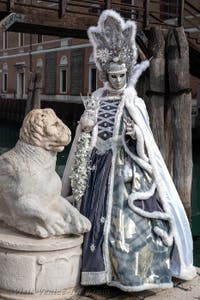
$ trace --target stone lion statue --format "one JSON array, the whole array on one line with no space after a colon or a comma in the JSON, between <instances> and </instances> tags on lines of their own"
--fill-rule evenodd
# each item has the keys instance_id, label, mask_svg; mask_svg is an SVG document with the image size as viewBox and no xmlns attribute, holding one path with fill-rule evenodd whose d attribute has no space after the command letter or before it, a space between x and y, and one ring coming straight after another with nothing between
<instances>
[{"instance_id":1,"label":"stone lion statue","mask_svg":"<svg viewBox=\"0 0 200 300\"><path fill-rule=\"evenodd\" d=\"M71 138L71 132L55 114L52 109L33 109L26 117L20 131L20 136L18 141L14 148L0 156L0 220L17 230L43 238L49 237L55 235L60 235L74 233L82 233L90 230L90 223L88 219L81 215L77 209L61 196L61 180L55 171L56 161L56 154L64 149L64 146L70 142Z\"/></svg>"}]
</instances>

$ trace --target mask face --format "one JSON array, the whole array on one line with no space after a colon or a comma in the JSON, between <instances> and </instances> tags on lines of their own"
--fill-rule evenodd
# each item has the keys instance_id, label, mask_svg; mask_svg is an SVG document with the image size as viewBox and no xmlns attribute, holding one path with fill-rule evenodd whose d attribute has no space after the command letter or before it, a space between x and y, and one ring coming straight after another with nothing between
<instances>
[{"instance_id":1,"label":"mask face","mask_svg":"<svg viewBox=\"0 0 200 300\"><path fill-rule=\"evenodd\" d=\"M110 84L112 88L118 90L122 88L126 85L126 72L121 72L123 73L108 73L108 79Z\"/></svg>"}]
</instances>

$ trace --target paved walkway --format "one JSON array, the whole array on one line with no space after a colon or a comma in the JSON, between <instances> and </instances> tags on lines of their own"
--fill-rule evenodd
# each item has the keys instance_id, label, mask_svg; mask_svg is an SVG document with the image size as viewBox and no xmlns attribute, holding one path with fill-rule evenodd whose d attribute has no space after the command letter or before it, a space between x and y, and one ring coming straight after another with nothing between
<instances>
[{"instance_id":1,"label":"paved walkway","mask_svg":"<svg viewBox=\"0 0 200 300\"><path fill-rule=\"evenodd\" d=\"M162 290L152 290L136 293L125 293L117 289L113 288L106 288L108 287L102 288L91 288L85 289L84 296L80 296L78 300L108 300L106 299L113 300L170 300L195 300L200 299L200 267L197 271L197 276L193 280L185 282L178 280L174 281L174 288L170 289Z\"/></svg>"},{"instance_id":2,"label":"paved walkway","mask_svg":"<svg viewBox=\"0 0 200 300\"><path fill-rule=\"evenodd\" d=\"M134 293L126 293L116 288L111 288L104 286L90 287L84 290L82 296L75 296L67 300L196 300L200 299L200 268L197 268L197 276L193 280L185 282L180 280L174 281L174 288L170 289L162 290L150 290L142 292ZM65 300L64 298L60 297L53 296L49 297L48 296L36 297L37 298L31 296L25 297L18 295L17 297L3 298L0 297L0 300L12 299L29 300L27 299L42 300L50 300L48 299L57 300Z\"/></svg>"}]
</instances>

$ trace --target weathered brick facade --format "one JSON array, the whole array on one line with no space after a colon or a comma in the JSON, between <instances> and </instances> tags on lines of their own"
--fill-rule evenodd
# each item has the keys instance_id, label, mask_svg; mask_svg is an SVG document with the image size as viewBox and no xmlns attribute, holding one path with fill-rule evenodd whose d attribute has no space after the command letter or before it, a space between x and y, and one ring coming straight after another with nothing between
<instances>
[{"instance_id":1,"label":"weathered brick facade","mask_svg":"<svg viewBox=\"0 0 200 300\"><path fill-rule=\"evenodd\" d=\"M61 101L73 103L80 103L80 93L84 94L88 93L91 78L89 74L90 70L92 49L87 40L84 40L46 36L39 36L35 34L24 34L12 32L3 33L1 30L0 37L0 96L3 98L27 98L29 75L31 71L34 72L38 66L41 68L42 76L42 93L41 100ZM67 76L62 80L61 76ZM99 80L97 86L101 85Z\"/></svg>"}]
</instances>

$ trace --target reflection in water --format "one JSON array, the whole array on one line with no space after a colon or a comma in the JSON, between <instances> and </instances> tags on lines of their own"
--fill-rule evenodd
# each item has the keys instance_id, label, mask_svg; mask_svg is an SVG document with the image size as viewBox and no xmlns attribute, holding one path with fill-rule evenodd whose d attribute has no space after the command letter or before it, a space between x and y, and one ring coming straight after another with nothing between
<instances>
[{"instance_id":1,"label":"reflection in water","mask_svg":"<svg viewBox=\"0 0 200 300\"><path fill-rule=\"evenodd\" d=\"M70 150L71 144L67 146L66 146L64 150L65 151L63 151L59 153L58 152L57 159L56 170L60 177L62 177L64 170L67 158Z\"/></svg>"},{"instance_id":2,"label":"reflection in water","mask_svg":"<svg viewBox=\"0 0 200 300\"><path fill-rule=\"evenodd\" d=\"M199 156L200 150L200 140L198 139L193 139L193 171L192 190L192 229L193 233L196 237L199 236L200 236L200 200L199 202L200 196L200 154Z\"/></svg>"},{"instance_id":3,"label":"reflection in water","mask_svg":"<svg viewBox=\"0 0 200 300\"><path fill-rule=\"evenodd\" d=\"M198 138L193 138L193 170L192 191L192 230L194 237L195 235L194 244L194 265L199 266L200 266L200 200L199 202L200 196L200 154L199 156L200 150L200 139Z\"/></svg>"},{"instance_id":4,"label":"reflection in water","mask_svg":"<svg viewBox=\"0 0 200 300\"><path fill-rule=\"evenodd\" d=\"M17 141L19 136L19 132L21 125L21 124L15 122L1 121L0 122L0 155L7 151L13 147L14 147ZM66 162L67 157L71 146L71 144L66 147L64 151L60 153L58 153L56 170L60 176L61 178L63 173Z\"/></svg>"},{"instance_id":5,"label":"reflection in water","mask_svg":"<svg viewBox=\"0 0 200 300\"><path fill-rule=\"evenodd\" d=\"M0 121L0 154L1 154L7 151L14 146L18 139L20 126L18 123L14 122Z\"/></svg>"}]
</instances>

